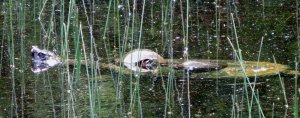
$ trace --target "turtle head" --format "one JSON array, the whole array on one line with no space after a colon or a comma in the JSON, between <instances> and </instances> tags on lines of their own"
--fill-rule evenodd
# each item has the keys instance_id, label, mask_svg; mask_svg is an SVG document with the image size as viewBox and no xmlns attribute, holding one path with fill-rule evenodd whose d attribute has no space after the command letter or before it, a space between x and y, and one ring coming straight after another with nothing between
<instances>
[{"instance_id":1,"label":"turtle head","mask_svg":"<svg viewBox=\"0 0 300 118\"><path fill-rule=\"evenodd\" d=\"M156 70L157 67L159 63L158 63L157 59L146 59L142 60L136 63L135 66L136 66L142 69L143 70L147 71L151 71Z\"/></svg>"},{"instance_id":2,"label":"turtle head","mask_svg":"<svg viewBox=\"0 0 300 118\"><path fill-rule=\"evenodd\" d=\"M31 53L32 55L32 59L35 61L44 61L48 60L54 56L55 56L52 52L44 50L39 49L37 46L32 46Z\"/></svg>"},{"instance_id":3,"label":"turtle head","mask_svg":"<svg viewBox=\"0 0 300 118\"><path fill-rule=\"evenodd\" d=\"M57 65L61 64L61 62L59 56L57 56L52 52L44 49L40 49L36 46L32 46L31 52L32 58L32 66L31 70L35 73L37 73L48 70L48 69Z\"/></svg>"}]
</instances>

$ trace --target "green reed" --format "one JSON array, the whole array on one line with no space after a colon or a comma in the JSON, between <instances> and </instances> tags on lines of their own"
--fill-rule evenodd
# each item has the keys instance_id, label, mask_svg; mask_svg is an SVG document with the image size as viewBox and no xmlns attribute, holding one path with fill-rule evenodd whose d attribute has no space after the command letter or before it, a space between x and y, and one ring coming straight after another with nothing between
<instances>
[{"instance_id":1,"label":"green reed","mask_svg":"<svg viewBox=\"0 0 300 118\"><path fill-rule=\"evenodd\" d=\"M215 7L215 13L216 11L215 16L215 23L216 21L215 27L216 43L216 54L217 64L218 62L219 57L220 43L220 30L221 32L220 25L221 27L220 23L221 24L219 19L221 19L220 15L220 11L221 11L219 7L220 5L220 1L218 0L214 1L216 2ZM219 89L219 78L217 78L215 84L216 82L216 93L218 96L219 91L218 93Z\"/></svg>"},{"instance_id":2,"label":"green reed","mask_svg":"<svg viewBox=\"0 0 300 118\"><path fill-rule=\"evenodd\" d=\"M300 35L299 20L299 1L296 0L296 14L295 14L297 30L296 33L297 31L297 43L298 51L297 56L299 57L295 57L295 70L298 71L299 71L300 54ZM295 81L294 88L295 86L294 93L294 103L293 107L294 111L293 109L294 117L297 118L299 115L299 93L300 91L297 90L298 86L298 80L299 76L297 75L295 75Z\"/></svg>"},{"instance_id":3,"label":"green reed","mask_svg":"<svg viewBox=\"0 0 300 118\"><path fill-rule=\"evenodd\" d=\"M139 92L140 88L140 78L139 80L140 76L140 72L139 75L137 76L139 76L136 80L136 84L137 90L136 88L137 92L136 90L137 94L137 97L136 95L138 102L137 100L138 104L138 113L137 111L138 117L143 117L143 112L141 100L140 91ZM141 15L140 24L139 33L138 40L138 44L137 48L139 49L141 48L142 38L143 29L144 21L144 16L145 4L145 0L143 0L142 12ZM136 0L135 1L136 3Z\"/></svg>"},{"instance_id":4,"label":"green reed","mask_svg":"<svg viewBox=\"0 0 300 118\"><path fill-rule=\"evenodd\" d=\"M119 47L118 52L120 59L123 59L124 55L124 52L126 48L126 40L125 36L128 35L128 32L124 32L124 37L121 36L121 21L120 17L119 4L120 4L118 0L114 0L113 3L113 9L114 15L113 13L114 21L113 27L114 35L115 35L114 42L118 42L113 45L118 45ZM121 90L121 86L119 86L119 83L122 83L123 81L121 76L118 76L116 80L117 86L116 85L115 90L116 98L113 98L117 101L120 101L122 99ZM118 65L123 66L121 62L118 63L120 64ZM122 75L122 71L120 69L120 75ZM120 109L123 109L123 106L120 106ZM113 49L114 51L117 49ZM121 114L120 112L120 116L122 116ZM121 39L124 38L123 40Z\"/></svg>"},{"instance_id":5,"label":"green reed","mask_svg":"<svg viewBox=\"0 0 300 118\"><path fill-rule=\"evenodd\" d=\"M132 50L134 49L133 44L135 35L136 19L136 0L135 0L131 2L133 2L134 3L130 3L128 0L126 5L128 10L127 10L126 14L133 14L126 17L128 21L127 25L128 29L125 36L128 35L129 38L130 36L130 42L132 43L129 43L129 49ZM130 92L129 91L130 99L129 97L130 101L128 111L126 112L125 113L130 117L134 116L134 107L135 97L134 80L134 76L132 71L130 74L129 86ZM124 46L124 52L121 53L124 53L126 49L126 47L125 47L127 43L125 41ZM131 10L131 5L129 4L133 4ZM129 35L128 32L131 32ZM125 58L123 57L124 58L119 58L121 59ZM125 92L124 94L126 94ZM124 65L123 66L124 68ZM121 73L122 75L122 72Z\"/></svg>"},{"instance_id":6,"label":"green reed","mask_svg":"<svg viewBox=\"0 0 300 118\"><path fill-rule=\"evenodd\" d=\"M239 46L239 42L237 34L236 26L235 25L235 21L233 17L233 14L231 14L231 18L233 26L234 33L235 37L236 46L235 47L229 38L227 38L234 52L235 56L237 56L237 59L244 74L244 78L243 76L244 81L243 85L245 93L247 106L248 114L249 117L252 117L252 105L250 97L248 95L248 86L252 92L252 95L258 106L259 112L263 118L264 116L264 114L262 110L258 96L255 94L254 93L255 90L253 86L252 86L250 81L245 71L244 61L243 60L241 50Z\"/></svg>"},{"instance_id":7,"label":"green reed","mask_svg":"<svg viewBox=\"0 0 300 118\"><path fill-rule=\"evenodd\" d=\"M299 104L299 93L300 91L296 90L298 89L298 75L295 75L294 79L295 77L295 83L294 81L295 85L294 83L295 90L294 91L294 97L293 95L294 99L294 103L293 107L294 111L294 117L297 118L299 113L299 106L298 108ZM299 67L299 62L296 58L295 61L295 70L298 71L300 70L298 69Z\"/></svg>"},{"instance_id":8,"label":"green reed","mask_svg":"<svg viewBox=\"0 0 300 118\"><path fill-rule=\"evenodd\" d=\"M43 6L41 9L40 13L38 18L41 25L41 26L43 33L43 39L47 40L49 42L43 42L43 47L50 50L50 48L53 44L56 41L52 39L56 36L52 35L52 32L55 32L55 27L53 26L57 25L54 23L56 23L54 19L55 19L55 8L54 4L56 4L56 1L54 0L48 2L48 0L46 0L42 2ZM47 81L49 86L49 90L50 96L52 116L55 117L58 115L55 109L55 103L56 105L54 98L55 97L54 95L55 91L53 91L52 86L51 77L50 79L49 74L44 77L48 80ZM52 4L50 8L52 9L48 12L50 12L50 16L49 19L45 19L49 17L44 17L40 14L44 13L45 5L50 3L51 4ZM48 24L44 21L50 21L49 24Z\"/></svg>"},{"instance_id":9,"label":"green reed","mask_svg":"<svg viewBox=\"0 0 300 118\"><path fill-rule=\"evenodd\" d=\"M133 3L132 7L131 30L131 39L130 50L133 50L133 48L137 48L140 49L142 45L142 37L144 21L144 14L145 4L145 0L143 0L143 4L141 14L139 14L140 12L138 8L137 10L137 0L134 0ZM143 117L143 112L140 92L140 81L141 77L139 72L137 73L133 73L130 75L135 75L130 77L130 103L129 108L128 115L132 117L138 116L139 117ZM135 33L136 29L137 27L138 29L138 24L140 24L139 26L139 30L136 31L140 32L137 34ZM138 37L136 40L136 35L138 35ZM129 7L130 10L130 5L128 5ZM137 20L140 19L140 22ZM136 42L137 42L137 44L133 43ZM137 16L142 15L139 17ZM135 79L133 78L134 76L135 78ZM135 81L135 82L133 81L134 79ZM134 46L135 45L137 46ZM136 108L138 109L135 109Z\"/></svg>"},{"instance_id":10,"label":"green reed","mask_svg":"<svg viewBox=\"0 0 300 118\"><path fill-rule=\"evenodd\" d=\"M133 50L134 49L133 44L135 37L134 39L135 35L136 19L136 0L133 0L132 11L130 10L131 8L130 2L128 0L127 4L128 2L128 13L131 13L132 15L132 17L128 17L131 19L131 31L130 40L131 38L130 43L131 41L130 46L130 50ZM135 93L133 78L134 78L133 73L133 71L130 75L130 104L128 109L128 113L127 113L129 116L130 117L134 116L134 105L136 104L134 104L136 97L135 99L136 91Z\"/></svg>"},{"instance_id":11,"label":"green reed","mask_svg":"<svg viewBox=\"0 0 300 118\"><path fill-rule=\"evenodd\" d=\"M15 33L13 25L14 25L14 21L15 21L13 13L14 9L14 2L11 0L9 0L8 7L8 30L8 46L9 60L10 70L11 68L10 77L12 78L11 81L12 88L11 89L12 92L11 97L11 106L10 113L13 117L13 113L16 116L20 115L19 114L17 111L19 106L18 105L16 98L17 97L16 93L16 89L15 70L15 51L15 37L14 35Z\"/></svg>"},{"instance_id":12,"label":"green reed","mask_svg":"<svg viewBox=\"0 0 300 118\"><path fill-rule=\"evenodd\" d=\"M255 90L257 78L257 75L255 73L253 88L251 92L250 106L249 109L252 109L253 105L254 97L255 93L256 95ZM263 36L261 39L260 47L259 48L257 61L256 68L257 69L261 68L259 66L259 64L261 56L262 49L264 38ZM262 116L260 112L259 111L260 116ZM258 91L257 92L258 94Z\"/></svg>"},{"instance_id":13,"label":"green reed","mask_svg":"<svg viewBox=\"0 0 300 118\"><path fill-rule=\"evenodd\" d=\"M280 83L283 95L284 100L285 104L284 102L285 113L284 115L286 118L288 107L289 107L287 98L285 85L284 80L284 78L282 78L280 72L278 70L278 68L275 69L278 71L277 74L278 72L278 76ZM275 64L277 64L274 54L273 56L273 60Z\"/></svg>"},{"instance_id":14,"label":"green reed","mask_svg":"<svg viewBox=\"0 0 300 118\"><path fill-rule=\"evenodd\" d=\"M79 25L80 37L82 42L82 46L83 56L85 57L83 57L85 61L84 61L86 65L85 64L86 72L85 70L85 75L88 80L90 80L90 76L89 72L90 74L88 67L88 59L86 51L86 47L84 41L84 36L82 30L82 25L81 24ZM89 93L89 98L91 95L89 91ZM84 111L84 115L88 115L85 113ZM86 98L84 99L85 101L86 103ZM91 108L88 109L93 110ZM88 107L87 105L86 107Z\"/></svg>"},{"instance_id":15,"label":"green reed","mask_svg":"<svg viewBox=\"0 0 300 118\"><path fill-rule=\"evenodd\" d=\"M91 21L91 17L87 15L87 9L85 5L85 4L84 0L83 3L85 14L86 20L88 27L89 41L90 46L89 47L90 51L88 54L86 49L85 51L87 45L85 45L84 40L84 35L82 32L82 27L80 26L82 46L85 63L85 64L89 64L85 66L86 71L85 76L87 77L88 87L88 98L87 96L88 102L88 106L86 107L89 107L88 112L89 112L89 116L92 117L96 116L98 112L94 110L96 110L96 91L95 75L97 75L96 72L96 63L93 56L97 56L95 54L96 51L93 46L94 44L93 29L92 23L89 21ZM98 102L100 102L99 100Z\"/></svg>"},{"instance_id":16,"label":"green reed","mask_svg":"<svg viewBox=\"0 0 300 118\"><path fill-rule=\"evenodd\" d=\"M234 17L233 19L233 15L231 12L230 16L233 26L234 37L236 43L235 47L233 44L228 37L228 41L233 49L237 60L240 64L241 67L244 72L244 91L243 95L245 95L246 99L248 115L250 117L252 117L253 101L255 101L258 106L259 111L258 113L260 117L264 117L264 114L261 107L259 97L258 91L255 90L256 82L256 77L254 78L254 82L253 87L251 84L245 72L245 69L243 65L244 62L242 56L241 50L239 46L240 44L239 42ZM234 104L233 104L232 108L232 112L231 117L238 116L243 116L243 112L236 112L234 111L241 109L239 108L236 109ZM232 98L233 103L235 103L239 102L236 100L238 100L236 94L236 79L235 77L234 87L233 92L234 90L234 96L236 96ZM263 43L263 38L262 38L258 56L257 61L257 67L255 68L259 68L258 65L258 64L260 61L260 57L262 49ZM248 91L248 87L250 88L251 92L250 96L249 98ZM245 102L244 101L244 96L242 96L242 102ZM237 18L237 12L234 12ZM234 3L235 8L233 9L236 10L236 7ZM243 106L243 103L240 105L241 106ZM239 106L235 106L237 107L239 107Z\"/></svg>"},{"instance_id":17,"label":"green reed","mask_svg":"<svg viewBox=\"0 0 300 118\"><path fill-rule=\"evenodd\" d=\"M76 61L74 67L76 68L76 72L70 72L70 70L68 70L68 77L69 75L68 79L69 87L70 90L74 90L76 88L76 84L73 82L76 81L80 80L80 72L81 66L80 59L81 61L80 46L80 38L79 31L78 12L78 8L76 7L75 0L71 0L69 6L70 7L69 12L70 15L68 16L69 28L73 28L73 38L75 45L74 43L75 54L74 59L76 59ZM72 107L70 109L72 115L70 116L76 116L76 113L80 112L80 108L79 108L75 106L79 103L76 103L76 98L78 97L75 92L71 91L70 94L70 100L68 104ZM74 18L74 20L70 21L71 18ZM72 26L69 25L72 24ZM67 42L69 41L67 40L66 40ZM68 67L66 68L68 69Z\"/></svg>"},{"instance_id":18,"label":"green reed","mask_svg":"<svg viewBox=\"0 0 300 118\"><path fill-rule=\"evenodd\" d=\"M168 57L169 61L168 63L172 66L174 62L173 61L173 42L169 39L173 39L174 38L173 34L174 30L173 23L174 25L174 16L175 2L173 1L168 1L164 6L165 9L164 13L165 13L163 22L167 24L163 27L165 34L163 38L164 38L165 42L168 42L168 46L166 47L168 51ZM172 117L175 111L174 112L175 107L174 105L175 101L173 97L174 95L174 86L175 80L174 71L172 68L168 73L166 82L163 86L165 94L163 95L165 95L164 114L165 117Z\"/></svg>"},{"instance_id":19,"label":"green reed","mask_svg":"<svg viewBox=\"0 0 300 118\"><path fill-rule=\"evenodd\" d=\"M24 113L25 107L24 99L25 95L26 87L25 80L25 76L26 64L24 60L26 60L27 59L25 55L26 55L25 48L26 50L24 42L25 38L25 24L26 26L25 22L26 18L25 17L26 13L26 9L25 7L26 5L25 0L21 0L19 5L21 5L18 7L20 12L18 13L17 13L19 17L18 26L19 26L18 30L20 38L20 49L21 57L20 59L24 61L21 61L21 68L22 70L20 74L21 74L21 106L21 117L24 117L25 111Z\"/></svg>"}]
</instances>

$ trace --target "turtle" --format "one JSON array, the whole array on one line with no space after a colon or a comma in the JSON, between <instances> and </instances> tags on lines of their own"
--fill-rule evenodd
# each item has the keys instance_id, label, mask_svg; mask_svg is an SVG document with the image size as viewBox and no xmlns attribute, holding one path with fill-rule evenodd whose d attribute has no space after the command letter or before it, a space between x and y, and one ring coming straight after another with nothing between
<instances>
[{"instance_id":1,"label":"turtle","mask_svg":"<svg viewBox=\"0 0 300 118\"><path fill-rule=\"evenodd\" d=\"M288 66L280 64L268 62L245 61L241 60L240 61L228 60L216 60L194 59L190 60L176 59L165 59L157 53L149 49L135 49L129 52L128 52L121 62L124 64L125 68L121 65L110 63L99 63L99 67L103 69L113 68L116 72L121 71L125 74L130 74L131 71L138 72L145 75L150 74L159 70L161 75L168 75L171 70L177 71L174 74L179 76L183 74L181 73L192 72L193 75L190 77L197 78L229 78L238 77L242 78L246 76L251 77L261 76L259 77L275 75L279 73L282 73L294 75L300 75L300 71L290 70ZM85 64L89 64L89 60L81 60L69 59L62 61L61 58L54 53L45 49L40 49L36 46L32 46L31 52L32 56L32 64L33 62L32 71L35 73L39 73L47 70L52 67L59 65L66 65L64 64L74 65L77 63ZM184 69L186 71L180 71Z\"/></svg>"},{"instance_id":2,"label":"turtle","mask_svg":"<svg viewBox=\"0 0 300 118\"><path fill-rule=\"evenodd\" d=\"M218 70L227 66L227 64L225 63L216 63L210 60L201 60L203 61L195 60L189 60L182 63L183 62L178 62L172 63L173 60L169 60L165 59L161 56L155 52L149 49L137 49L130 51L125 57L123 62L126 67L134 71L147 72L152 72L156 70L158 66L168 66L172 65L174 68L179 69L184 69L190 71L195 71L193 70L201 71L214 70Z\"/></svg>"},{"instance_id":3,"label":"turtle","mask_svg":"<svg viewBox=\"0 0 300 118\"><path fill-rule=\"evenodd\" d=\"M123 61L124 65L128 68L134 71L146 72L155 71L159 65L162 65L167 64L167 60L166 60L155 52L151 50L147 49L136 49L131 51L125 56L125 57Z\"/></svg>"}]
</instances>

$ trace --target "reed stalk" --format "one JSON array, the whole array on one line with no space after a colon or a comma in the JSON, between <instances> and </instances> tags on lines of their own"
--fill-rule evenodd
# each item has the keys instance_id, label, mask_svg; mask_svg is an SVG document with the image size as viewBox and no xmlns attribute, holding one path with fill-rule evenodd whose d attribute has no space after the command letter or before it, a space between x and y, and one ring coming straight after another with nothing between
<instances>
[{"instance_id":1,"label":"reed stalk","mask_svg":"<svg viewBox=\"0 0 300 118\"><path fill-rule=\"evenodd\" d=\"M130 50L133 50L134 46L133 48L134 44L133 44L135 37L134 39L135 31L136 23L135 25L136 20L135 22L136 16L136 0L133 0L133 2L132 11L130 12L130 8L131 8L129 1L128 3L129 13L130 13L132 13L131 24L131 31ZM129 117L133 117L133 115L135 104L134 102L136 98L135 89L133 85L134 85L133 78L134 78L133 76L133 72L131 72L130 77L130 104L128 109L128 113Z\"/></svg>"},{"instance_id":2,"label":"reed stalk","mask_svg":"<svg viewBox=\"0 0 300 118\"><path fill-rule=\"evenodd\" d=\"M294 100L293 103L294 101L293 109L294 113L294 117L297 118L299 115L299 91L297 90L298 88L298 78L299 78L297 74L296 74L294 78L295 78L294 83L294 88L295 86L294 93L294 97L293 95ZM298 71L299 71L299 62L296 57L295 62L295 70ZM299 46L298 48L300 48Z\"/></svg>"},{"instance_id":3,"label":"reed stalk","mask_svg":"<svg viewBox=\"0 0 300 118\"><path fill-rule=\"evenodd\" d=\"M233 18L233 14L231 14L231 18L233 25L233 29L235 33L234 32L235 36L237 50L229 38L227 38L233 50L235 55L236 55L241 68L244 74L244 89L246 97L248 113L248 116L251 117L252 115L250 107L251 106L250 103L248 95L248 89L247 91L248 86L251 90L252 91L256 91L252 88L254 87L249 83L251 83L245 71L244 61L243 60L241 50L239 46L238 36L237 35L237 31L235 25L234 19ZM260 101L259 101L257 96L255 95L253 95L254 98L258 106L259 110L260 114L261 112L262 117L265 117L260 104Z\"/></svg>"},{"instance_id":4,"label":"reed stalk","mask_svg":"<svg viewBox=\"0 0 300 118\"><path fill-rule=\"evenodd\" d=\"M24 71L26 70L26 64L25 62L26 58L25 54L26 54L24 50L25 48L24 40L25 36L25 27L26 29L25 22L26 17L25 19L26 12L25 5L26 5L25 0L21 0L19 4L19 12L17 12L18 16L18 27L19 25L18 32L20 40L20 51L21 55L20 59L22 60L21 63L21 69L22 71L20 72L21 78L21 109L21 117L24 117L25 113L25 102L24 98L26 93L25 75Z\"/></svg>"},{"instance_id":5,"label":"reed stalk","mask_svg":"<svg viewBox=\"0 0 300 118\"><path fill-rule=\"evenodd\" d=\"M175 1L170 1L165 4L165 9L164 13L165 13L164 19L166 19L163 21L167 24L164 26L165 32L166 32L164 36L165 40L167 40L168 44L169 44L167 48L168 48L168 57L170 61L169 62L169 63L172 67L174 63L173 62L173 42L171 39L175 38L173 36L174 27L173 29L174 18L175 12L174 14L175 5ZM164 84L165 100L164 117L172 117L175 111L174 110L174 98L172 97L174 94L174 86L175 82L174 78L174 70L171 69L168 73L166 84L165 86Z\"/></svg>"},{"instance_id":6,"label":"reed stalk","mask_svg":"<svg viewBox=\"0 0 300 118\"><path fill-rule=\"evenodd\" d=\"M254 80L253 84L254 82L253 87L253 89L251 94L250 108L248 109L252 109L254 97L255 93L256 95L255 91L253 91L254 90L255 90L257 78L257 74L255 74ZM259 69L260 68L259 65L261 55L262 49L264 38L263 36L261 39L261 41L259 49L257 61L256 65L256 69ZM258 91L257 92L258 94Z\"/></svg>"},{"instance_id":7,"label":"reed stalk","mask_svg":"<svg viewBox=\"0 0 300 118\"><path fill-rule=\"evenodd\" d=\"M11 105L12 105L10 110L10 114L14 116L18 116L19 115L18 110L19 106L17 102L16 88L15 71L15 45L14 47L15 42L15 38L14 34L15 34L13 26L15 19L12 17L14 17L13 13L14 7L13 2L14 4L13 0L9 0L8 7L9 10L7 11L9 12L7 17L8 17L9 20L8 21L9 26L8 27L9 31L8 38L8 44L9 60L10 70L11 68L10 77L12 78L11 81L12 88L11 89L12 92L11 97Z\"/></svg>"},{"instance_id":8,"label":"reed stalk","mask_svg":"<svg viewBox=\"0 0 300 118\"><path fill-rule=\"evenodd\" d=\"M299 57L295 57L295 70L298 71L299 71L300 54L300 33L299 18L299 2L300 1L296 0L296 15L295 19L296 18L297 34L297 43L298 51L297 56ZM299 93L300 91L297 90L298 86L298 78L299 78L297 74L296 74L294 78L295 78L294 85L295 89L294 96L294 103L293 107L294 111L294 117L297 118L298 118L299 114Z\"/></svg>"}]
</instances>

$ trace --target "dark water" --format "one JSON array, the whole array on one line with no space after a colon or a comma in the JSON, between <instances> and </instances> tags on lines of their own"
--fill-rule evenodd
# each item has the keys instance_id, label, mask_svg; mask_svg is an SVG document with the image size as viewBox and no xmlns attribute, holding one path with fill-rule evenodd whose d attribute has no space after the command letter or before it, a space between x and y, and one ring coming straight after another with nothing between
<instances>
[{"instance_id":1,"label":"dark water","mask_svg":"<svg viewBox=\"0 0 300 118\"><path fill-rule=\"evenodd\" d=\"M234 60L236 56L226 37L231 39L236 49L235 30L236 30L242 55L244 60L257 61L262 37L263 41L259 61L275 62L290 66L291 70L295 68L295 59L299 59L299 53L297 29L297 1L268 0L260 1L227 1L197 0L189 1L189 15L187 16L187 1L182 1L182 11L180 1L146 1L143 15L143 1L136 0L135 21L132 20L133 1L111 1L110 16L107 16L110 1L93 1L85 0L85 6L81 0L75 2L73 9L74 14L70 18L70 28L68 38L64 43L65 36L61 30L68 24L69 1L62 2L58 1L12 1L10 8L10 1L1 1L1 31L0 35L1 43L1 72L0 117L86 117L90 116L101 117L205 117L273 117L293 117L293 111L295 88L295 80L299 78L292 75L274 75L267 77L250 78L250 82L257 82L254 89L255 97L252 97L250 86L244 84L244 78L216 78L212 79L200 78L190 78L186 75L178 76L167 75L161 76L143 76L137 80L133 75L119 73L105 69L98 70L88 69L88 75L84 66L81 67L81 71L76 71L73 67L59 66L39 74L35 74L30 71L31 65L30 48L34 45L56 51L61 56L67 41L69 58L75 58L76 34L79 28L75 23L81 23L88 57L96 58L97 53L101 62L107 63L121 56L119 51L125 49L124 53L139 47L154 50L166 58L183 58L184 44L184 38L188 39L189 59L207 59ZM142 16L143 16L143 25L141 43L139 39L139 32ZM188 25L188 35L186 36L187 17L189 18ZM108 19L107 32L105 29L107 17ZM231 12L235 23L235 29L231 17ZM95 42L91 41L92 35ZM247 105L252 102L252 106Z\"/></svg>"}]
</instances>

